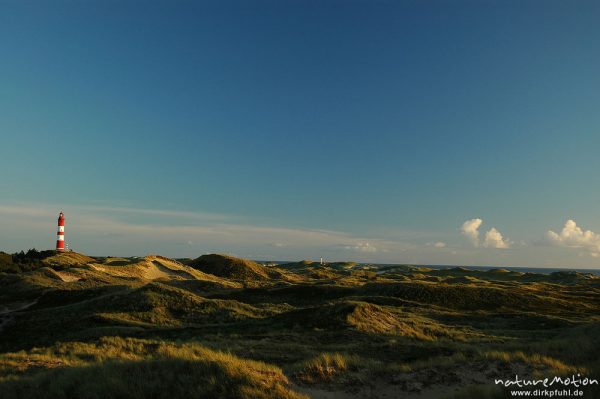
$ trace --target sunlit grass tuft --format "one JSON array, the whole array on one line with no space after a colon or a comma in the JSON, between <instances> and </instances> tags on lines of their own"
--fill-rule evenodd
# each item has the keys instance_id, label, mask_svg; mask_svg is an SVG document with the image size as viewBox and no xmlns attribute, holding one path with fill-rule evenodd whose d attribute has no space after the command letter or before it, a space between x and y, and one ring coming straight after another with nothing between
<instances>
[{"instance_id":1,"label":"sunlit grass tuft","mask_svg":"<svg viewBox=\"0 0 600 399\"><path fill-rule=\"evenodd\" d=\"M0 395L3 399L22 398L133 398L245 398L282 398L299 399L305 397L290 389L288 380L280 368L261 362L241 359L229 353L214 351L197 344L176 344L149 340L125 339L116 336L101 339L98 344L86 343L59 344L49 348L39 348L28 352L0 355Z\"/></svg>"}]
</instances>

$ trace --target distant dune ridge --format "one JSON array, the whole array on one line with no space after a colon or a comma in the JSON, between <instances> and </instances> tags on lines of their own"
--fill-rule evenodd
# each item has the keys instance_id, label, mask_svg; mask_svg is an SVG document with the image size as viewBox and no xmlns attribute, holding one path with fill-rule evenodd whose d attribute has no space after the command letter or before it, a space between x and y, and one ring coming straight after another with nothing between
<instances>
[{"instance_id":1,"label":"distant dune ridge","mask_svg":"<svg viewBox=\"0 0 600 399\"><path fill-rule=\"evenodd\" d=\"M158 255L139 257L90 257L76 252L33 251L11 255L0 252L0 398L66 398L85 391L107 399L134 398L323 398L339 397L357 399L382 396L412 398L500 398L504 394L489 383L496 377L581 373L592 375L600 370L595 360L600 354L600 277L571 271L546 274L517 272L501 269L482 271L459 267L441 269L403 265L363 265L352 262L322 263L308 260L274 266L217 253L179 261Z\"/></svg>"},{"instance_id":2,"label":"distant dune ridge","mask_svg":"<svg viewBox=\"0 0 600 399\"><path fill-rule=\"evenodd\" d=\"M268 280L270 277L267 269L263 266L253 261L237 258L231 256L216 254L203 255L189 262L188 265L200 271L222 277L234 279Z\"/></svg>"},{"instance_id":3,"label":"distant dune ridge","mask_svg":"<svg viewBox=\"0 0 600 399\"><path fill-rule=\"evenodd\" d=\"M88 264L93 263L95 259L82 254L76 252L68 251L66 252L57 252L51 256L44 259L42 261L50 266L60 266L64 267L73 266L79 266Z\"/></svg>"}]
</instances>

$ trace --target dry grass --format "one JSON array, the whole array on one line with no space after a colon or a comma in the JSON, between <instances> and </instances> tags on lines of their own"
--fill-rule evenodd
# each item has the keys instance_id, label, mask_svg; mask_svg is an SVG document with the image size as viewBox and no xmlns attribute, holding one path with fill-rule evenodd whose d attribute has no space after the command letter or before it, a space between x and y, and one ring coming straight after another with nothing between
<instances>
[{"instance_id":1,"label":"dry grass","mask_svg":"<svg viewBox=\"0 0 600 399\"><path fill-rule=\"evenodd\" d=\"M304 383L310 384L331 382L333 380L347 375L352 372L357 372L361 369L368 369L374 362L361 358L357 355L353 355L340 353L329 353L325 352L303 362L296 366L297 370L295 374L295 378Z\"/></svg>"},{"instance_id":2,"label":"dry grass","mask_svg":"<svg viewBox=\"0 0 600 399\"><path fill-rule=\"evenodd\" d=\"M547 368L557 375L561 375L580 372L585 372L584 368L568 365L557 359L537 353L527 354L522 351L511 352L499 351L490 351L482 353L481 358L488 360L499 360L506 363L512 363L519 362L534 366Z\"/></svg>"},{"instance_id":3,"label":"dry grass","mask_svg":"<svg viewBox=\"0 0 600 399\"><path fill-rule=\"evenodd\" d=\"M152 256L144 258L110 258L83 265L41 267L31 272L0 274L0 305L5 306L38 300L34 307L5 318L0 345L0 397L34 397L48 391L48 397L134 397L258 397L295 397L282 370L287 370L297 383L317 385L305 388L348 394L348 390L376 396L392 385L400 395L435 387L449 387L447 392L465 386L456 398L494 397L495 393L481 386L497 375L548 373L561 374L587 370L587 375L597 370L600 344L600 286L598 279L568 275L548 276L501 271L479 272L464 269L438 270L395 267L373 279L371 273L353 272L352 265L316 265L306 262L286 268L275 266L264 267L249 261L226 260L224 268L217 264L215 274L224 273L225 277L205 273L167 258ZM63 268L65 273L82 278L77 281L65 282L55 270ZM132 338L100 338L109 334ZM148 281L148 271L160 280Z\"/></svg>"},{"instance_id":4,"label":"dry grass","mask_svg":"<svg viewBox=\"0 0 600 399\"><path fill-rule=\"evenodd\" d=\"M277 398L301 399L305 397L290 389L287 378L278 367L255 361L241 359L230 354L211 350L197 344L171 344L157 341L128 339L112 337L102 339L98 344L82 343L59 344L53 347L0 356L0 397L8 399L17 398L137 398L260 398L264 399Z\"/></svg>"}]
</instances>

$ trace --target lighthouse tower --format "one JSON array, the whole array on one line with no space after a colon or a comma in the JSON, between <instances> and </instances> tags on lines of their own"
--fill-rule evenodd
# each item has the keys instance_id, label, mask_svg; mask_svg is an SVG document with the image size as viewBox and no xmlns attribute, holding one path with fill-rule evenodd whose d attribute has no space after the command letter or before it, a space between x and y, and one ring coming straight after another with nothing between
<instances>
[{"instance_id":1,"label":"lighthouse tower","mask_svg":"<svg viewBox=\"0 0 600 399\"><path fill-rule=\"evenodd\" d=\"M64 242L64 224L65 226L64 215L62 211L59 215L58 220L58 228L57 235L56 250L59 251L64 251L65 247Z\"/></svg>"}]
</instances>

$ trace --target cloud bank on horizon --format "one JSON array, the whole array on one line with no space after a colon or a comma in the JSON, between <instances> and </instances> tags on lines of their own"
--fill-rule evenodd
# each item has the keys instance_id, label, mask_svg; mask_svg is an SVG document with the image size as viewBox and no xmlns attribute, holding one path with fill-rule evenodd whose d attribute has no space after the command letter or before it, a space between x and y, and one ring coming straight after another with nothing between
<instances>
[{"instance_id":1,"label":"cloud bank on horizon","mask_svg":"<svg viewBox=\"0 0 600 399\"><path fill-rule=\"evenodd\" d=\"M128 256L156 252L175 257L197 256L203 253L218 252L257 259L287 260L324 257L330 260L348 259L367 262L439 264L519 264L520 251L531 250L542 251L544 246L530 246L521 241L518 248L494 226L482 232L483 218L467 219L460 227L461 235L467 238L469 246L447 235L443 241L434 239L441 233L416 234L407 232L403 239L389 239L382 235L355 235L348 232L314 228L295 228L259 225L228 215L196 212L82 205L67 207L67 240L75 250L92 254ZM57 206L23 205L0 205L0 217L11 226L11 237L2 237L6 229L0 230L0 241L13 246L2 250L18 250L32 247L45 248L44 243L52 244L57 213ZM600 234L581 229L574 220L568 220L559 234L549 229L544 238L545 247L563 251L563 259L573 258L575 254L572 250L579 249L591 259L600 257ZM544 266L556 265L545 262ZM574 259L585 259L579 256Z\"/></svg>"},{"instance_id":2,"label":"cloud bank on horizon","mask_svg":"<svg viewBox=\"0 0 600 399\"><path fill-rule=\"evenodd\" d=\"M293 228L242 223L243 219L226 215L203 213L131 208L80 205L68 207L66 233L67 241L72 243L72 248L85 251L83 247L94 247L86 250L99 254L107 252L124 255L136 254L140 251L147 252L165 251L168 255L180 257L198 255L198 251L226 253L239 256L268 259L281 258L287 254L294 256L324 256L367 260L370 255L386 253L390 247L400 252L412 247L408 244L375 237L356 236L346 232L323 229ZM43 248L54 230L58 208L54 206L44 206L0 205L0 214L4 221L15 227L11 232L23 238L21 246L13 246L13 251L36 246ZM10 242L3 239L0 232L0 242Z\"/></svg>"}]
</instances>

